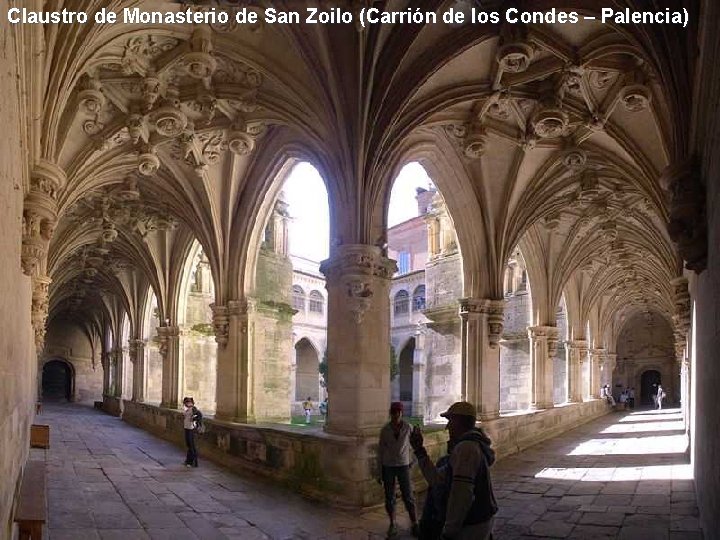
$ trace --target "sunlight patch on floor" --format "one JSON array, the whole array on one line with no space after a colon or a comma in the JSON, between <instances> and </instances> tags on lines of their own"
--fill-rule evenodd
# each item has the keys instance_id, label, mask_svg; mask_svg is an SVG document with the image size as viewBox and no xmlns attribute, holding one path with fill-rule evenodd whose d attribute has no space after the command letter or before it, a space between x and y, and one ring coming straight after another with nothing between
<instances>
[{"instance_id":1,"label":"sunlight patch on floor","mask_svg":"<svg viewBox=\"0 0 720 540\"><path fill-rule=\"evenodd\" d=\"M684 433L685 427L684 423L681 419L677 421L667 421L645 422L634 424L615 424L606 428L599 433L604 434L638 433L642 432L650 433L662 431L683 431Z\"/></svg>"},{"instance_id":2,"label":"sunlight patch on floor","mask_svg":"<svg viewBox=\"0 0 720 540\"><path fill-rule=\"evenodd\" d=\"M558 468L545 468L536 474L534 478L557 480L566 480L586 482L611 482L657 480L693 480L693 474L691 464L677 464L675 465L666 465L639 467Z\"/></svg>"},{"instance_id":3,"label":"sunlight patch on floor","mask_svg":"<svg viewBox=\"0 0 720 540\"><path fill-rule=\"evenodd\" d=\"M676 435L661 435L657 436L601 439L591 439L580 444L567 455L632 455L655 454L667 454L684 453L688 447L688 441L685 433Z\"/></svg>"}]
</instances>

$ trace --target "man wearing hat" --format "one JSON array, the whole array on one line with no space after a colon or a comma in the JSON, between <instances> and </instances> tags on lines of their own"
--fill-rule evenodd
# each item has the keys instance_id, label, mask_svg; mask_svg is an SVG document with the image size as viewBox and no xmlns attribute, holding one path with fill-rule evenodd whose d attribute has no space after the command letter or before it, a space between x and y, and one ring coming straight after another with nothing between
<instances>
[{"instance_id":1,"label":"man wearing hat","mask_svg":"<svg viewBox=\"0 0 720 540\"><path fill-rule=\"evenodd\" d=\"M410 440L425 478L433 491L446 494L447 500L444 506L445 513L441 539L450 540L485 540L490 538L495 513L497 512L497 505L493 491L489 468L495 462L495 453L491 447L491 441L483 431L475 426L476 420L476 411L474 406L467 402L456 402L440 416L448 419L447 427L450 438L448 445L449 459L445 467L438 469L431 461L423 445L423 437L419 429L413 430Z\"/></svg>"},{"instance_id":2,"label":"man wearing hat","mask_svg":"<svg viewBox=\"0 0 720 540\"><path fill-rule=\"evenodd\" d=\"M402 419L403 413L403 404L399 402L392 402L390 409L390 421L381 429L379 441L379 455L381 467L381 481L384 487L385 501L385 507L390 520L387 537L391 538L397 535L397 529L395 517L395 480L399 483L403 501L412 523L412 534L417 537L419 530L416 515L415 503L409 473L411 459L409 438L411 431L410 425Z\"/></svg>"}]
</instances>

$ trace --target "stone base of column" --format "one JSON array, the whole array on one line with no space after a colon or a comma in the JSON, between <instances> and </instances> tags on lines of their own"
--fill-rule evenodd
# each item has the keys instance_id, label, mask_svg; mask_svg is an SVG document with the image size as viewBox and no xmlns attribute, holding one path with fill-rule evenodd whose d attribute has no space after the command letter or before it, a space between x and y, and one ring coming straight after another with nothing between
<instances>
[{"instance_id":1,"label":"stone base of column","mask_svg":"<svg viewBox=\"0 0 720 540\"><path fill-rule=\"evenodd\" d=\"M554 408L554 403L550 402L546 402L544 403L535 403L531 404L530 409L531 410L545 410Z\"/></svg>"}]
</instances>

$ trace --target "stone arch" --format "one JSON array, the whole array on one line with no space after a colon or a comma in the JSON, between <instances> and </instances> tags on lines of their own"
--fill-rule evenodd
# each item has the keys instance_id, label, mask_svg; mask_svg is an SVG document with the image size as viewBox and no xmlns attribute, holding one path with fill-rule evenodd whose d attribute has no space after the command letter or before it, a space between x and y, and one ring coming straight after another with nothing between
<instances>
[{"instance_id":1,"label":"stone arch","mask_svg":"<svg viewBox=\"0 0 720 540\"><path fill-rule=\"evenodd\" d=\"M41 369L41 379L42 401L61 401L65 400L70 402L75 400L75 369L71 361L61 357L51 357L44 360Z\"/></svg>"}]
</instances>

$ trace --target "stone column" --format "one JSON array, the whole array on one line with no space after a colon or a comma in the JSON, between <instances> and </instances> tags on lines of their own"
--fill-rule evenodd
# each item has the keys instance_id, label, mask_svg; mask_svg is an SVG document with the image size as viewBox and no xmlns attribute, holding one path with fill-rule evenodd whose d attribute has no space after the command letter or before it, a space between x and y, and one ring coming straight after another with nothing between
<instances>
[{"instance_id":1,"label":"stone column","mask_svg":"<svg viewBox=\"0 0 720 540\"><path fill-rule=\"evenodd\" d=\"M425 374L426 362L425 343L426 337L425 332L425 328L420 328L416 331L415 338L415 346L413 360L413 397L412 410L413 416L425 418L425 398L426 394L425 389Z\"/></svg>"},{"instance_id":2,"label":"stone column","mask_svg":"<svg viewBox=\"0 0 720 540\"><path fill-rule=\"evenodd\" d=\"M674 309L672 318L673 322L674 343L676 363L676 368L673 383L675 387L675 393L669 395L680 400L682 409L687 413L689 405L689 376L687 347L691 322L691 299L688 287L688 280L682 276L670 281L673 288L673 299Z\"/></svg>"},{"instance_id":3,"label":"stone column","mask_svg":"<svg viewBox=\"0 0 720 540\"><path fill-rule=\"evenodd\" d=\"M584 396L582 385L582 367L587 354L587 343L582 340L576 340L566 342L566 350L568 366L567 372L568 382L568 401L572 403L582 403Z\"/></svg>"},{"instance_id":4,"label":"stone column","mask_svg":"<svg viewBox=\"0 0 720 540\"><path fill-rule=\"evenodd\" d=\"M179 327L175 326L165 326L157 328L160 343L159 350L162 360L162 386L161 407L176 409L180 407L184 368L179 339L180 333Z\"/></svg>"},{"instance_id":5,"label":"stone column","mask_svg":"<svg viewBox=\"0 0 720 540\"><path fill-rule=\"evenodd\" d=\"M110 353L102 350L101 355L101 363L103 370L103 396L108 396L111 394L111 390L110 386L111 380L110 372L111 368L111 362Z\"/></svg>"},{"instance_id":6,"label":"stone column","mask_svg":"<svg viewBox=\"0 0 720 540\"><path fill-rule=\"evenodd\" d=\"M600 368L604 361L605 350L603 349L597 348L590 351L591 360L590 369L590 397L596 399L600 399L601 373Z\"/></svg>"},{"instance_id":7,"label":"stone column","mask_svg":"<svg viewBox=\"0 0 720 540\"><path fill-rule=\"evenodd\" d=\"M128 343L129 345L129 357L132 363L133 369L133 376L132 401L139 402L144 402L146 369L145 362L145 341L141 339L130 339Z\"/></svg>"},{"instance_id":8,"label":"stone column","mask_svg":"<svg viewBox=\"0 0 720 540\"><path fill-rule=\"evenodd\" d=\"M241 301L233 300L227 302L226 306L212 304L213 322L217 345L216 419L245 423L254 422L252 387L250 383L252 375L252 342L250 338L249 314L254 308L252 301Z\"/></svg>"},{"instance_id":9,"label":"stone column","mask_svg":"<svg viewBox=\"0 0 720 540\"><path fill-rule=\"evenodd\" d=\"M390 280L397 268L395 262L383 256L380 247L356 244L339 246L331 258L322 263L320 270L326 276L328 295L328 396L330 412L325 430L331 433L354 435L363 435L376 432L386 421L389 399L390 312L389 305Z\"/></svg>"},{"instance_id":10,"label":"stone column","mask_svg":"<svg viewBox=\"0 0 720 540\"><path fill-rule=\"evenodd\" d=\"M111 353L113 360L113 382L112 395L118 399L122 398L124 380L123 382L123 361L124 361L122 348L115 348Z\"/></svg>"},{"instance_id":11,"label":"stone column","mask_svg":"<svg viewBox=\"0 0 720 540\"><path fill-rule=\"evenodd\" d=\"M505 300L500 300L465 298L460 301L462 356L462 395L464 399L474 404L477 408L479 419L488 420L499 417L500 401L500 352L499 343L503 329Z\"/></svg>"},{"instance_id":12,"label":"stone column","mask_svg":"<svg viewBox=\"0 0 720 540\"><path fill-rule=\"evenodd\" d=\"M548 409L554 407L553 393L554 385L554 364L553 360L557 347L558 328L550 326L536 326L528 328L528 336L530 340L531 370L531 409Z\"/></svg>"}]
</instances>

